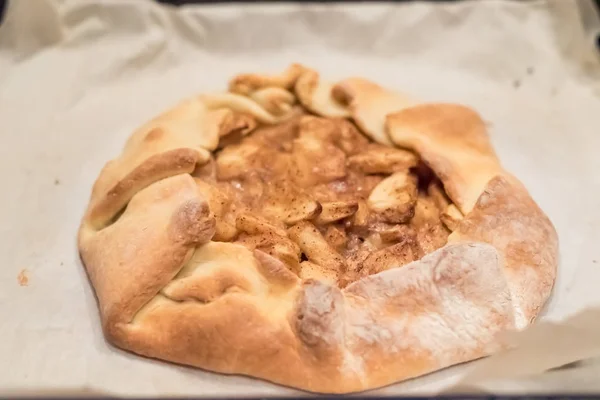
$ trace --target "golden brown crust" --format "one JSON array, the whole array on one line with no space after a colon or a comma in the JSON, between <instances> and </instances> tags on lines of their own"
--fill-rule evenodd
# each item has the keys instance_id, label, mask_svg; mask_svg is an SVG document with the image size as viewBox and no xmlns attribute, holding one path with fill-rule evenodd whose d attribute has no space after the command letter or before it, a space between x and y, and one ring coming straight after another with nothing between
<instances>
[{"instance_id":1,"label":"golden brown crust","mask_svg":"<svg viewBox=\"0 0 600 400\"><path fill-rule=\"evenodd\" d=\"M245 95L250 95L262 89L269 88L281 88L289 90L294 86L300 75L304 72L305 68L298 64L292 64L280 75L243 74L232 79L229 85L229 90L233 93Z\"/></svg>"},{"instance_id":2,"label":"golden brown crust","mask_svg":"<svg viewBox=\"0 0 600 400\"><path fill-rule=\"evenodd\" d=\"M361 78L351 78L340 82L334 87L332 93L333 97L348 105L352 117L363 132L369 132L369 136L377 142L386 145L393 145L385 128L385 119L386 115L401 110L414 104L413 100L404 95L390 91L376 84Z\"/></svg>"},{"instance_id":3,"label":"golden brown crust","mask_svg":"<svg viewBox=\"0 0 600 400\"><path fill-rule=\"evenodd\" d=\"M395 144L416 151L441 180L447 193L465 215L470 211L490 179L503 172L488 139L484 122L474 111L464 106L452 104L423 104L411 107L387 116L387 125L390 137Z\"/></svg>"},{"instance_id":4,"label":"golden brown crust","mask_svg":"<svg viewBox=\"0 0 600 400\"><path fill-rule=\"evenodd\" d=\"M457 228L449 238L449 242L476 241L490 243L503 255L505 263L505 273L511 292L515 313L517 328L523 328L534 320L551 292L554 283L558 261L558 237L551 222L529 195L524 186L513 177L508 175L500 175L493 178L487 185L472 211L458 224Z\"/></svg>"},{"instance_id":5,"label":"golden brown crust","mask_svg":"<svg viewBox=\"0 0 600 400\"><path fill-rule=\"evenodd\" d=\"M109 223L111 218L120 211L136 193L155 182L174 175L192 172L199 160L198 152L191 149L176 149L151 156L122 178L112 178L112 172L121 166L110 162L103 170L100 178L94 188L100 194L93 199L89 217L91 223L100 228ZM108 190L102 190L105 182L100 179L106 179ZM107 182L114 183L111 187Z\"/></svg>"},{"instance_id":6,"label":"golden brown crust","mask_svg":"<svg viewBox=\"0 0 600 400\"><path fill-rule=\"evenodd\" d=\"M105 329L117 322L130 322L141 307L153 297L174 277L189 257L195 247L211 239L214 229L214 219L205 200L201 197L191 177L184 173L155 183L137 193L130 201L125 211L115 223L97 232L92 227L85 224L81 228L79 238L79 247L85 264L99 300Z\"/></svg>"},{"instance_id":7,"label":"golden brown crust","mask_svg":"<svg viewBox=\"0 0 600 400\"><path fill-rule=\"evenodd\" d=\"M503 278L497 252L486 244L461 244L447 247L401 269L394 269L364 278L342 291L335 286L309 279L285 294L263 293L260 286L254 291L228 291L213 301L203 302L191 300L179 302L158 295L140 311L133 322L116 324L113 340L120 346L144 355L201 367L223 373L241 373L317 392L344 393L382 386L454 364L487 355L498 347L495 335L513 326L510 296ZM239 267L254 269L253 260ZM272 309L275 300L279 309Z\"/></svg>"},{"instance_id":8,"label":"golden brown crust","mask_svg":"<svg viewBox=\"0 0 600 400\"><path fill-rule=\"evenodd\" d=\"M128 141L121 156L107 165L99 176L79 232L78 247L98 298L105 335L117 346L140 354L224 373L244 374L311 391L343 393L378 387L490 354L501 347L497 334L531 323L550 294L556 272L558 244L555 229L518 180L503 170L491 146L481 117L466 107L449 104L423 104L354 77L335 84L323 82L315 71L295 64L280 76L242 75L231 81L231 93L201 96L185 102L140 128ZM434 182L424 194L401 172L416 165L416 158L401 150L373 152L386 157L356 156L367 145L352 134L351 124L334 131L327 121L305 118L290 124L330 138L353 169L392 174L391 181L374 178L368 191L376 198L352 202L346 199L332 199L323 191L316 206L300 201L292 229L247 213L228 221L229 194L211 184L218 179L211 151L236 142L260 124L277 124L298 114L296 101L316 114L336 118L351 118L373 141L414 151L440 179L449 199ZM321 233L313 224L347 218L357 227L367 223L369 206L380 211L384 219L376 237L398 243L378 250L376 245L355 256L356 265L335 254L354 238L332 225ZM337 287L335 273L359 265L358 278ZM294 237L310 260L300 261L296 243L272 242L286 235ZM276 142L280 131L261 131L265 146ZM239 234L244 245L213 240ZM281 260L286 257L298 263L291 271ZM311 141L298 143L299 148L311 152ZM412 212L410 225L395 225ZM244 174L243 167L218 173ZM393 268L415 258L424 257L400 268ZM231 157L237 157L233 145L227 148Z\"/></svg>"}]
</instances>

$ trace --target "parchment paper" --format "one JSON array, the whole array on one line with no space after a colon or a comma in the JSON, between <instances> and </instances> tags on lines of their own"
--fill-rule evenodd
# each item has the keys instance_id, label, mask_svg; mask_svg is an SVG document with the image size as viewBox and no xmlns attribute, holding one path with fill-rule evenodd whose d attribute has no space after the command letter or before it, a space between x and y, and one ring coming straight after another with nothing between
<instances>
[{"instance_id":1,"label":"parchment paper","mask_svg":"<svg viewBox=\"0 0 600 400\"><path fill-rule=\"evenodd\" d=\"M11 1L0 34L0 258L0 389L5 393L96 392L123 395L289 395L297 392L250 378L225 376L138 357L113 348L102 337L95 299L75 247L75 234L95 178L105 162L117 155L132 129L189 95L226 88L227 80L237 73L252 71L276 72L295 61L315 67L331 80L357 74L426 99L460 102L477 108L488 123L492 140L506 168L519 176L554 223L560 235L561 264L554 294L537 326L514 339L516 350L372 392L378 394L448 391L600 391L600 363L592 358L600 356L600 307L600 264L600 79L600 61L591 43L599 21L573 1L427 3L366 5L187 6L177 9L137 0L91 1ZM568 363L568 368L543 372Z\"/></svg>"}]
</instances>

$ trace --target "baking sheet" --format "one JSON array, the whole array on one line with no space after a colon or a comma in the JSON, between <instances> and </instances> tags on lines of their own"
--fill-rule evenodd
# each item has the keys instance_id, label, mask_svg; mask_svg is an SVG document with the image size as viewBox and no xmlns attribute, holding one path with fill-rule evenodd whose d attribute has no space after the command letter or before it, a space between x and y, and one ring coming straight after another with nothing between
<instances>
[{"instance_id":1,"label":"baking sheet","mask_svg":"<svg viewBox=\"0 0 600 400\"><path fill-rule=\"evenodd\" d=\"M600 364L592 359L600 354L600 303L600 173L600 62L590 40L595 24L576 1L484 2L345 5L253 5L164 7L146 0L98 1L11 1L0 34L0 176L3 190L0 199L0 322L0 393L79 391L135 396L166 395L295 395L296 391L249 378L225 376L138 357L113 348L102 337L95 299L75 247L75 234L95 178L105 162L117 155L131 130L188 95L224 89L230 77L241 72L278 72L293 61L314 67L331 80L358 74L428 100L461 102L476 108L488 123L492 140L506 168L518 175L554 223L560 236L561 264L554 294L544 311L541 324L513 340L520 344L514 351L371 392L375 394L424 393L473 390L514 391L600 391ZM582 359L588 360L565 369L541 372Z\"/></svg>"}]
</instances>

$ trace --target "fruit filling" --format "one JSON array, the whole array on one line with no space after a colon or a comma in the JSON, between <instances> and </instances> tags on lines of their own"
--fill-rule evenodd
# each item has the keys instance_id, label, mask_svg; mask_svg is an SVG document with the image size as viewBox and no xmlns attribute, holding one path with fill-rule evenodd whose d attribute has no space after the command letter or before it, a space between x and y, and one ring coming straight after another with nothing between
<instances>
[{"instance_id":1,"label":"fruit filling","mask_svg":"<svg viewBox=\"0 0 600 400\"><path fill-rule=\"evenodd\" d=\"M195 179L216 218L216 232L212 240L239 243L253 250L259 249L274 257L303 279L313 278L328 281L343 287L365 276L405 265L443 246L460 218L460 213L447 197L439 180L412 152L373 143L359 131L353 123L343 119L330 119L307 115L300 115L278 125L260 127L245 136L226 138L212 160L194 172Z\"/></svg>"}]
</instances>

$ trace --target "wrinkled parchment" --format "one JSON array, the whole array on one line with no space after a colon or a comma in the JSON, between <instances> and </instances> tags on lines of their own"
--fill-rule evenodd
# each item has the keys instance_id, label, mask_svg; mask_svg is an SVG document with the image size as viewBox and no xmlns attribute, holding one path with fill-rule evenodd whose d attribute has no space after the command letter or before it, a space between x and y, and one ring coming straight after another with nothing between
<instances>
[{"instance_id":1,"label":"wrinkled parchment","mask_svg":"<svg viewBox=\"0 0 600 400\"><path fill-rule=\"evenodd\" d=\"M319 69L330 80L357 74L428 100L461 102L476 108L488 123L493 142L505 166L522 180L557 227L560 239L561 264L554 294L537 326L513 338L516 350L372 392L379 394L448 391L600 391L600 361L600 309L600 289L600 156L600 60L591 43L600 26L584 2L571 1L426 3L367 5L272 5L188 6L177 9L137 0L107 1L12 0L0 32L0 222L0 322L0 391L14 393L105 393L123 395L283 395L297 392L254 379L219 375L131 355L107 345L102 336L95 299L77 253L75 235L93 183L103 163L117 155L132 129L185 97L198 93L225 89L229 78L243 71L277 72L294 61Z\"/></svg>"}]
</instances>

